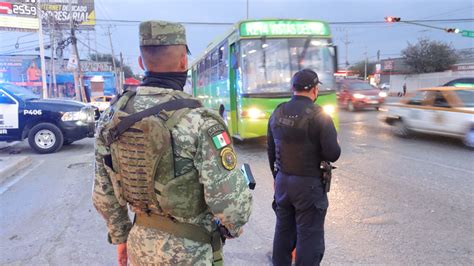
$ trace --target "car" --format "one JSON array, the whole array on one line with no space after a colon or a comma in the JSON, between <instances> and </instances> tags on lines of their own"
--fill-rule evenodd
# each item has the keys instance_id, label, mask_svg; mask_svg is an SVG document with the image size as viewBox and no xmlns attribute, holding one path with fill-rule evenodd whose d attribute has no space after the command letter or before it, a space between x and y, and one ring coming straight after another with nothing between
<instances>
[{"instance_id":1,"label":"car","mask_svg":"<svg viewBox=\"0 0 474 266\"><path fill-rule=\"evenodd\" d=\"M351 112L359 109L368 108L374 108L378 110L380 106L384 103L387 93L382 91L379 89L362 80L358 80L346 79L338 82L338 87L337 98L339 106L346 109Z\"/></svg>"},{"instance_id":2,"label":"car","mask_svg":"<svg viewBox=\"0 0 474 266\"><path fill-rule=\"evenodd\" d=\"M390 84L388 83L383 83L379 85L379 89L385 91L389 91L390 89Z\"/></svg>"},{"instance_id":3,"label":"car","mask_svg":"<svg viewBox=\"0 0 474 266\"><path fill-rule=\"evenodd\" d=\"M91 101L90 104L98 109L99 112L103 112L104 111L111 106L110 105L110 104L113 98L113 96L108 96L102 95L104 96L95 96L91 97Z\"/></svg>"},{"instance_id":4,"label":"car","mask_svg":"<svg viewBox=\"0 0 474 266\"><path fill-rule=\"evenodd\" d=\"M452 80L443 85L444 86L464 87L474 87L474 78L457 78L459 79Z\"/></svg>"},{"instance_id":5,"label":"car","mask_svg":"<svg viewBox=\"0 0 474 266\"><path fill-rule=\"evenodd\" d=\"M53 153L61 149L62 146L87 137L93 137L95 129L94 112L93 108L81 102L71 100L59 99L42 99L28 89L10 84L0 84L0 141L20 141L24 139L28 139L28 143L33 150L40 154Z\"/></svg>"},{"instance_id":6,"label":"car","mask_svg":"<svg viewBox=\"0 0 474 266\"><path fill-rule=\"evenodd\" d=\"M386 114L382 117L386 123L392 126L392 132L401 137L408 137L411 132L417 132L434 134L446 136L452 136L460 138L467 147L474 148L474 87L461 87L448 86L444 87L438 87L418 89L414 95L403 98L400 103L392 103L384 105L382 109Z\"/></svg>"}]
</instances>

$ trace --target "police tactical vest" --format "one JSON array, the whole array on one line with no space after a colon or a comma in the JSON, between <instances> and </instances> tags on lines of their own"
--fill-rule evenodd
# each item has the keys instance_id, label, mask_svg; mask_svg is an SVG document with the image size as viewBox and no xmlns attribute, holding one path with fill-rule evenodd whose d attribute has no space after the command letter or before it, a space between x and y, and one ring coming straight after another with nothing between
<instances>
[{"instance_id":1,"label":"police tactical vest","mask_svg":"<svg viewBox=\"0 0 474 266\"><path fill-rule=\"evenodd\" d=\"M281 104L275 111L271 125L272 133L274 138L275 144L276 159L275 163L276 169L290 175L307 176L319 176L320 172L319 167L320 163L318 153L318 140L314 140L310 137L309 132L310 120L312 120L318 111L314 105L306 109L302 115L287 115L284 111L285 104Z\"/></svg>"},{"instance_id":2,"label":"police tactical vest","mask_svg":"<svg viewBox=\"0 0 474 266\"><path fill-rule=\"evenodd\" d=\"M131 205L134 212L143 213L152 213L165 216L189 218L197 216L206 209L202 186L198 181L197 169L193 168L187 172L176 175L172 136L171 131L181 118L193 108L201 107L200 101L189 99L188 95L178 91L175 91L169 95L169 99L164 98L163 103L137 113L128 114L125 110L128 102L134 96L134 92L127 92L119 99L114 107L115 111L111 121L101 132L106 143L110 148L110 152L113 169L108 169L113 186L115 195L121 205L125 206L127 202Z\"/></svg>"}]
</instances>

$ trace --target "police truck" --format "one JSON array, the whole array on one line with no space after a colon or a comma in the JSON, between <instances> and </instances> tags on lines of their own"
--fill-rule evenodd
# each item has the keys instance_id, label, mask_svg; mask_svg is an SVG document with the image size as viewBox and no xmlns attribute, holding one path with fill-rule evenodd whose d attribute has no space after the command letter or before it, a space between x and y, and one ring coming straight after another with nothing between
<instances>
[{"instance_id":1,"label":"police truck","mask_svg":"<svg viewBox=\"0 0 474 266\"><path fill-rule=\"evenodd\" d=\"M42 99L28 89L10 84L0 84L0 141L20 141L27 138L31 148L40 154L53 153L61 149L62 146L84 138L94 136L95 122L95 109L81 102L65 99Z\"/></svg>"}]
</instances>

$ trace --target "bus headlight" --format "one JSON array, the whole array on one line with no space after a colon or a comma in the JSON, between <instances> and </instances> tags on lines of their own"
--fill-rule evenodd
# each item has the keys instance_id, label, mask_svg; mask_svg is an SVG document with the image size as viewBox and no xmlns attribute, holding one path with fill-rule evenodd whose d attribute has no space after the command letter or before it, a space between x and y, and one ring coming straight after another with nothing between
<instances>
[{"instance_id":1,"label":"bus headlight","mask_svg":"<svg viewBox=\"0 0 474 266\"><path fill-rule=\"evenodd\" d=\"M387 93L383 91L379 93L379 96L383 98L386 97L387 97Z\"/></svg>"},{"instance_id":2,"label":"bus headlight","mask_svg":"<svg viewBox=\"0 0 474 266\"><path fill-rule=\"evenodd\" d=\"M333 105L329 105L331 104L323 106L323 109L325 113L329 115L333 115L335 112L335 106Z\"/></svg>"},{"instance_id":3,"label":"bus headlight","mask_svg":"<svg viewBox=\"0 0 474 266\"><path fill-rule=\"evenodd\" d=\"M251 108L249 109L241 112L241 116L245 118L246 117L253 119L256 119L265 118L266 114L259 109L257 108Z\"/></svg>"}]
</instances>

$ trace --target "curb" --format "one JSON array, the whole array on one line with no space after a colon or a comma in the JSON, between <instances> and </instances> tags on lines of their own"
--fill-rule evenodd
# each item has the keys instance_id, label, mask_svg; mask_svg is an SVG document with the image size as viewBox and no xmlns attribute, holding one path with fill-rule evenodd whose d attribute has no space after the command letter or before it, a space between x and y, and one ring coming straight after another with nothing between
<instances>
[{"instance_id":1,"label":"curb","mask_svg":"<svg viewBox=\"0 0 474 266\"><path fill-rule=\"evenodd\" d=\"M16 174L20 171L28 167L32 162L30 158L26 156L21 156L17 157L11 157L5 160L3 158L0 162L0 184L2 183L10 177Z\"/></svg>"},{"instance_id":2,"label":"curb","mask_svg":"<svg viewBox=\"0 0 474 266\"><path fill-rule=\"evenodd\" d=\"M11 142L0 142L0 151L3 150L5 150L11 147L13 147L18 144L22 142L20 141L15 141Z\"/></svg>"}]
</instances>

